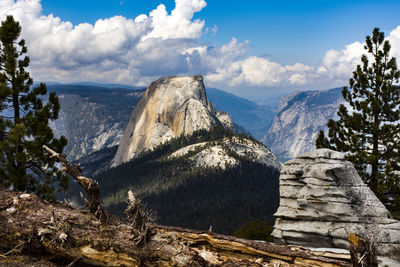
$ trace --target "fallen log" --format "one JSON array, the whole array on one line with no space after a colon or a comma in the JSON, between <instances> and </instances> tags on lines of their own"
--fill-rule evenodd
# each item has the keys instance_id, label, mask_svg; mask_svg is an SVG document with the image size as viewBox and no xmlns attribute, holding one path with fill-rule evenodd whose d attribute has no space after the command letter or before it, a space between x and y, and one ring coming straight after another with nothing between
<instances>
[{"instance_id":1,"label":"fallen log","mask_svg":"<svg viewBox=\"0 0 400 267\"><path fill-rule=\"evenodd\" d=\"M103 223L93 214L86 210L75 209L64 203L46 203L33 194L19 193L0 188L0 261L9 266L14 262L21 262L23 255L31 265L35 260L42 261L48 259L47 263L56 266L65 266L69 263L76 264L82 263L100 266L351 266L349 255L337 255L333 257L325 257L313 252L265 242L245 240L218 234L152 224L148 229L147 243L138 244L134 241L137 236L132 230L131 222L127 219L115 217L112 223ZM62 261L64 265L56 265Z\"/></svg>"},{"instance_id":2,"label":"fallen log","mask_svg":"<svg viewBox=\"0 0 400 267\"><path fill-rule=\"evenodd\" d=\"M97 182L81 175L82 168L67 161L65 154L59 154L45 146L43 147L53 157L57 157L63 165L63 170L70 174L83 188L87 194L86 205L89 210L80 210L63 203L46 203L33 194L13 192L0 187L0 265L9 266L13 264L33 263L37 261L39 265L60 266L79 264L99 266L351 266L349 254L330 253L328 257L323 254L307 250L264 242L246 240L212 233L151 224L147 213L143 208L139 200L132 192L128 193L126 214L127 220L111 215L104 207Z\"/></svg>"}]
</instances>

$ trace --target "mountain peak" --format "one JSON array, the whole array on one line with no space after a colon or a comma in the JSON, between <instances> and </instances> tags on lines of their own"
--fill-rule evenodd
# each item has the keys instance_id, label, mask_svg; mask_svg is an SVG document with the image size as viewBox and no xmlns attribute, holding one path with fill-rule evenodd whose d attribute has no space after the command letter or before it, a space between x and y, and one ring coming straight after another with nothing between
<instances>
[{"instance_id":1,"label":"mountain peak","mask_svg":"<svg viewBox=\"0 0 400 267\"><path fill-rule=\"evenodd\" d=\"M232 125L232 121L227 122L226 117L222 122L218 119L218 115L207 98L202 76L187 76L183 77L170 76L159 79L151 83L146 90L145 94L136 107L127 126L113 163L113 167L119 165L136 157L146 150L149 150L173 138L183 135L189 135L195 131L202 129L210 129L214 125Z\"/></svg>"}]
</instances>

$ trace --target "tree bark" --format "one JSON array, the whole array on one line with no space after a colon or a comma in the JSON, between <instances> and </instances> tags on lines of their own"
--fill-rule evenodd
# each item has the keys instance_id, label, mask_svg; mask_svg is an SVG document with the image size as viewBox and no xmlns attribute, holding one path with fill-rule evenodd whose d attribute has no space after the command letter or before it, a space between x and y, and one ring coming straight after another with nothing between
<instances>
[{"instance_id":1,"label":"tree bark","mask_svg":"<svg viewBox=\"0 0 400 267\"><path fill-rule=\"evenodd\" d=\"M0 187L0 252L0 262L7 262L8 267L14 261L21 262L21 255L29 258L25 260L31 264L38 255L42 262L46 256L53 263L61 260L74 264L84 263L99 266L279 266L322 266L351 266L349 254L321 253L265 242L245 240L211 233L153 224L149 225L149 230L147 242L138 244L134 241L138 236L129 220L115 217L112 223L101 223L95 215L85 210L77 210L63 203L46 203L33 194L26 194L9 191Z\"/></svg>"}]
</instances>

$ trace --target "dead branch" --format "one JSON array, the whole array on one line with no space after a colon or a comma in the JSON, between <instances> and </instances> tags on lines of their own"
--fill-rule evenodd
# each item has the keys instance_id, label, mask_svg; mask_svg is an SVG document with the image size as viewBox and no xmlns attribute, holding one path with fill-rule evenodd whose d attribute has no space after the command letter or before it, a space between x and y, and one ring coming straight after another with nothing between
<instances>
[{"instance_id":1,"label":"dead branch","mask_svg":"<svg viewBox=\"0 0 400 267\"><path fill-rule=\"evenodd\" d=\"M127 201L128 205L125 211L125 213L132 227L132 233L138 236L134 239L135 245L139 245L143 243L145 244L149 235L150 231L149 223L151 220L149 215L142 205L141 201L135 193L134 195L130 189L128 192L128 197Z\"/></svg>"},{"instance_id":2,"label":"dead branch","mask_svg":"<svg viewBox=\"0 0 400 267\"><path fill-rule=\"evenodd\" d=\"M78 164L73 164L68 161L65 154L60 154L51 149L45 145L43 145L43 149L44 149L53 157L57 158L61 162L63 166L63 170L69 174L82 186L85 191L87 195L87 199L84 199L86 205L90 212L96 216L101 222L107 222L110 216L102 201L100 194L99 186L97 181L93 180L82 175L82 167Z\"/></svg>"}]
</instances>

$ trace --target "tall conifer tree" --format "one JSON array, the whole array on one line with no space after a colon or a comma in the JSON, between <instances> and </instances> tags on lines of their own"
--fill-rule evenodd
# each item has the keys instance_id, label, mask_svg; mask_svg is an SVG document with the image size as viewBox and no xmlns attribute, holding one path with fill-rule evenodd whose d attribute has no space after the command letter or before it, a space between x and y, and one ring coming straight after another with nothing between
<instances>
[{"instance_id":1,"label":"tall conifer tree","mask_svg":"<svg viewBox=\"0 0 400 267\"><path fill-rule=\"evenodd\" d=\"M66 137L55 138L52 130L49 126L49 120L57 119L60 107L56 93L50 93L47 102L43 103L42 99L48 91L44 83L32 89L33 81L26 69L30 62L24 40L20 38L21 29L20 25L12 16L8 16L1 24L0 31L0 158L0 185L20 191L33 192L44 198L53 198L56 188L62 190L68 187L68 179L56 166L56 159L49 158L41 146L46 145L61 153L67 142Z\"/></svg>"},{"instance_id":2,"label":"tall conifer tree","mask_svg":"<svg viewBox=\"0 0 400 267\"><path fill-rule=\"evenodd\" d=\"M329 129L327 138L321 130L316 142L317 148L329 148L346 153L346 157L354 164L360 175L375 193L388 207L397 218L400 214L400 108L400 97L398 84L400 75L395 58L389 56L391 45L384 37L384 33L375 28L372 35L366 37L365 48L369 54L361 57L362 64L357 66L349 83L350 89L344 87L342 93L348 104L349 110L345 105L341 104L337 113L339 119L336 121L331 119L327 124Z\"/></svg>"}]
</instances>

